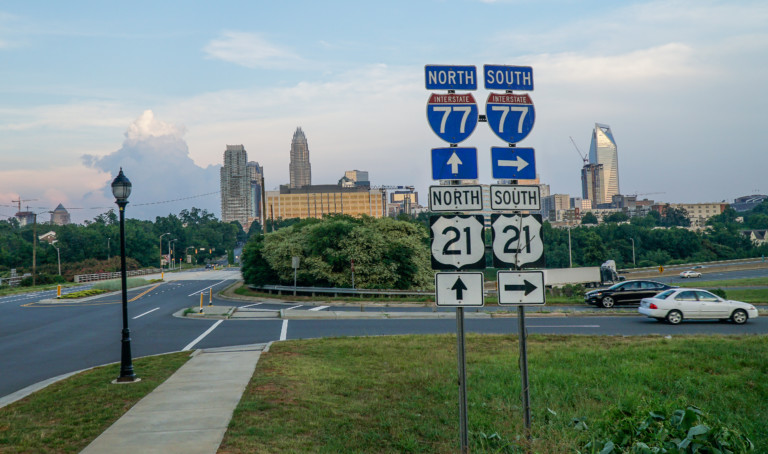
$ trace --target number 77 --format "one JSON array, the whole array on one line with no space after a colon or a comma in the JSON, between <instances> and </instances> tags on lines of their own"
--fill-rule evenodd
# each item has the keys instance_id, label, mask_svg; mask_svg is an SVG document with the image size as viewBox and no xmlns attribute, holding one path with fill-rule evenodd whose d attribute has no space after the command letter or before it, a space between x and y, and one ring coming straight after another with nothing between
<instances>
[{"instance_id":1,"label":"number 77","mask_svg":"<svg viewBox=\"0 0 768 454\"><path fill-rule=\"evenodd\" d=\"M440 127L440 133L445 133L445 127L447 120L448 116L452 110L464 112L460 125L459 133L464 133L467 119L471 111L471 106L433 106L434 111L439 112L443 112L443 115Z\"/></svg>"},{"instance_id":2,"label":"number 77","mask_svg":"<svg viewBox=\"0 0 768 454\"><path fill-rule=\"evenodd\" d=\"M500 120L499 129L499 133L504 133L504 125L507 114L511 111L517 112L521 112L521 114L518 123L518 133L521 134L524 120L528 112L528 106L491 106L492 111L501 111L502 113Z\"/></svg>"}]
</instances>

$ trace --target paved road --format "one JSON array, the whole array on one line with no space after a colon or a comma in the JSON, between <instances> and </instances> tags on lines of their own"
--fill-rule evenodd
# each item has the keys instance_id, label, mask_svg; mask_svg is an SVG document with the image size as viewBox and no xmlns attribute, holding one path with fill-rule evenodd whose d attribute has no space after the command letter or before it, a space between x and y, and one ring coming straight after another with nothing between
<instances>
[{"instance_id":1,"label":"paved road","mask_svg":"<svg viewBox=\"0 0 768 454\"><path fill-rule=\"evenodd\" d=\"M132 352L134 357L197 348L207 348L268 342L272 340L328 337L404 334L456 333L456 324L454 319L296 320L193 320L176 318L171 315L182 309L199 304L201 290L206 294L204 302L207 306L209 288L219 292L240 276L236 273L225 270L166 274L167 283L129 291L129 324L132 336ZM43 305L30 302L48 295L0 298L0 397L41 381L66 373L120 360L121 320L120 294L103 297L84 303ZM768 333L768 317L759 318L741 326L725 323L695 322L673 327L639 316L610 317L602 316L558 317L535 317L532 313L528 318L528 333L633 335L648 334L676 335L702 333L741 334ZM491 319L467 319L465 325L468 332L489 333L517 333L517 321L514 317ZM327 311L327 306L288 302L280 304L266 303L239 303L252 309L300 311ZM214 298L215 305L231 305L235 303ZM333 310L360 311L359 307L346 307ZM407 308L402 311L424 311L424 308ZM454 308L439 308L444 312L455 312ZM366 312L381 309L366 308Z\"/></svg>"}]
</instances>

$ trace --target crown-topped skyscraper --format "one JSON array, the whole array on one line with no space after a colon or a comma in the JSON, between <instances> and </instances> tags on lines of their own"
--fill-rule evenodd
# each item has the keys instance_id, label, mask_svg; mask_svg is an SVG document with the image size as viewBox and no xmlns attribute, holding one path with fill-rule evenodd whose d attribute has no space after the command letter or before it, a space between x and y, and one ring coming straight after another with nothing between
<instances>
[{"instance_id":1,"label":"crown-topped skyscraper","mask_svg":"<svg viewBox=\"0 0 768 454\"><path fill-rule=\"evenodd\" d=\"M292 139L290 155L289 173L290 175L290 188L298 188L311 185L311 167L309 159L309 154L308 143L304 133L301 127L297 127Z\"/></svg>"}]
</instances>

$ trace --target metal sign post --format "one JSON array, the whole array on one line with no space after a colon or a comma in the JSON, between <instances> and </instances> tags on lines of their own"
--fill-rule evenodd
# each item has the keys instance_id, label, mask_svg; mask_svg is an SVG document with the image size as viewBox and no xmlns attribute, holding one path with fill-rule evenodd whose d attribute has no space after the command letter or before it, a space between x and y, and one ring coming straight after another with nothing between
<instances>
[{"instance_id":1,"label":"metal sign post","mask_svg":"<svg viewBox=\"0 0 768 454\"><path fill-rule=\"evenodd\" d=\"M521 381L521 396L523 408L524 420L524 424L526 431L526 437L530 439L531 435L531 415L528 371L527 348L527 333L525 319L525 307L521 305L518 308L518 321L519 341L520 359Z\"/></svg>"},{"instance_id":2,"label":"metal sign post","mask_svg":"<svg viewBox=\"0 0 768 454\"><path fill-rule=\"evenodd\" d=\"M461 453L469 453L468 440L468 425L467 402L466 371L465 346L464 329L464 307L456 307L457 334L457 348L458 370L459 398L459 417L460 429Z\"/></svg>"}]
</instances>

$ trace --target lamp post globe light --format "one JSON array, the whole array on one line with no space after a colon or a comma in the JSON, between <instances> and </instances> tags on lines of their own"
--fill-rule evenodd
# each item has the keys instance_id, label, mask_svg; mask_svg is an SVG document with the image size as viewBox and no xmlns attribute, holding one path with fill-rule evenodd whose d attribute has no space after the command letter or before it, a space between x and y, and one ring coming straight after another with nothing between
<instances>
[{"instance_id":1,"label":"lamp post globe light","mask_svg":"<svg viewBox=\"0 0 768 454\"><path fill-rule=\"evenodd\" d=\"M125 231L125 227L124 210L131 192L132 185L120 167L120 172L111 184L112 192L115 197L119 210L120 237L121 273L122 295L122 330L121 353L121 363L120 374L116 381L121 383L128 382L133 382L138 380L134 372L131 358L130 333L128 326L127 301L126 264Z\"/></svg>"}]
</instances>

